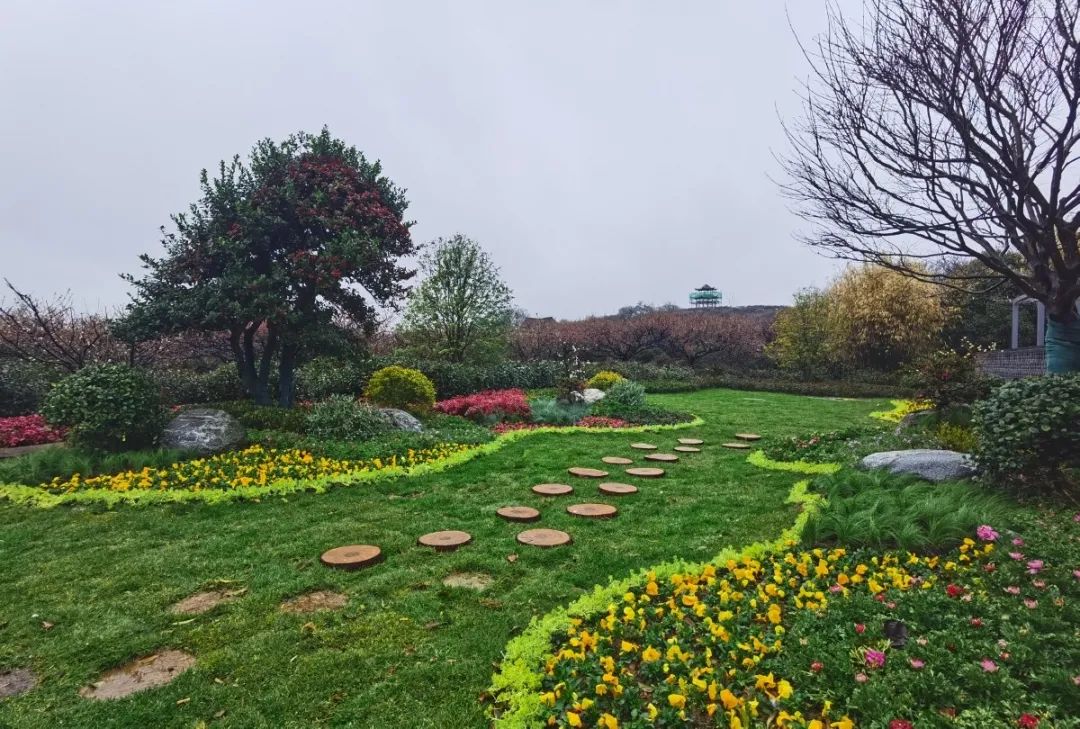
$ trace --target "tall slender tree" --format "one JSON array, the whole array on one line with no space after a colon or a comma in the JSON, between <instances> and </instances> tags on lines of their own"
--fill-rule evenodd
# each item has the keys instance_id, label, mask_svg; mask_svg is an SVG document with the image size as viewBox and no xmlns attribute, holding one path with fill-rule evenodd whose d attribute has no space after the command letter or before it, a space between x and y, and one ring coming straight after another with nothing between
<instances>
[{"instance_id":1,"label":"tall slender tree","mask_svg":"<svg viewBox=\"0 0 1080 729\"><path fill-rule=\"evenodd\" d=\"M238 157L222 164L213 180L204 169L201 176L202 197L186 213L173 216L174 231L163 230L164 257L141 256L146 273L141 278L127 277L136 290L125 320L118 327L130 340L181 330L227 331L239 376L252 397L259 403L271 402L270 376L276 364L279 376L278 404L292 405L297 361L317 345L336 321L345 319L370 328L377 305L393 305L406 292L405 283L415 272L401 265L399 260L416 252L404 216L407 205L404 192L383 175L380 162L369 162L357 149L332 136L325 127L319 135L295 134L280 143L267 139L255 145L246 164Z\"/></svg>"},{"instance_id":2,"label":"tall slender tree","mask_svg":"<svg viewBox=\"0 0 1080 729\"><path fill-rule=\"evenodd\" d=\"M784 160L789 179L784 187L802 215L815 224L808 241L843 258L880 264L913 277L945 285L997 284L1004 278L1025 294L1045 303L1049 314L1047 358L1050 371L1080 370L1080 176L1074 166L1080 135L1080 39L1076 33L1080 5L1074 0L865 0L862 14L847 16L830 2L828 30L806 49L814 73L806 87L803 119L786 126L792 149ZM980 261L982 274L948 263L964 259Z\"/></svg>"}]
</instances>

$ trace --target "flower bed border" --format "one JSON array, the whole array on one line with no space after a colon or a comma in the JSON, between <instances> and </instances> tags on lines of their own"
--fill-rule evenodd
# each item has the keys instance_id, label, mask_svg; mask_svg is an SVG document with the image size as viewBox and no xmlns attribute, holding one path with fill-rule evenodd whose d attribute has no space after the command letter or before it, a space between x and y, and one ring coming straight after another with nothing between
<instances>
[{"instance_id":1,"label":"flower bed border","mask_svg":"<svg viewBox=\"0 0 1080 729\"><path fill-rule=\"evenodd\" d=\"M64 504L102 504L110 508L120 504L136 505L197 502L214 504L238 501L257 501L263 497L284 496L300 492L324 493L331 488L441 472L485 454L493 453L514 442L531 435L555 433L639 433L676 430L702 426L706 421L696 416L691 422L666 425L651 425L617 428L577 427L545 427L507 432L488 442L444 458L410 467L391 467L377 471L300 480L283 480L264 486L237 487L228 490L206 489L198 491L175 489L118 492L106 489L89 489L67 493L51 493L38 487L19 484L0 484L0 499L39 508L51 508Z\"/></svg>"},{"instance_id":2,"label":"flower bed border","mask_svg":"<svg viewBox=\"0 0 1080 729\"><path fill-rule=\"evenodd\" d=\"M912 399L892 399L890 401L893 406L892 410L876 411L870 413L869 417L879 420L891 423L898 423L908 414L925 410L931 409L931 406L923 407L912 407L920 405L920 401Z\"/></svg>"},{"instance_id":3,"label":"flower bed border","mask_svg":"<svg viewBox=\"0 0 1080 729\"><path fill-rule=\"evenodd\" d=\"M757 450L749 455L746 460L750 464L760 468L771 470L792 472L807 475L827 475L835 473L842 468L841 464L828 462L819 463L804 461L778 461L770 459L766 456L763 450Z\"/></svg>"},{"instance_id":4,"label":"flower bed border","mask_svg":"<svg viewBox=\"0 0 1080 729\"><path fill-rule=\"evenodd\" d=\"M595 587L594 591L577 599L565 607L559 607L538 618L534 618L523 632L508 643L498 673L493 674L490 691L501 711L491 718L498 729L529 729L542 726L540 692L543 676L538 668L544 665L545 658L551 651L552 639L555 634L570 628L572 618L587 618L605 611L612 602L619 602L626 592L645 583L647 574L654 573L657 579L665 579L676 573L702 570L707 565L721 565L732 559L738 560L744 557L758 558L765 553L785 548L798 541L808 521L825 503L824 497L808 492L809 480L800 480L794 484L785 503L800 505L801 509L792 526L784 530L777 539L767 542L756 542L741 549L728 547L706 562L672 561L640 570L628 577ZM835 464L802 464L808 466L839 466Z\"/></svg>"}]
</instances>

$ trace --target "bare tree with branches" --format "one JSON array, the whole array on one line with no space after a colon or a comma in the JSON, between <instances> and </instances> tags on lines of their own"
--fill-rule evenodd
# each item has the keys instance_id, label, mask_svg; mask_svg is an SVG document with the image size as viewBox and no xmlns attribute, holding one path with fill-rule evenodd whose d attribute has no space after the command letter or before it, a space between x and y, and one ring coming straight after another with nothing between
<instances>
[{"instance_id":1,"label":"bare tree with branches","mask_svg":"<svg viewBox=\"0 0 1080 729\"><path fill-rule=\"evenodd\" d=\"M830 0L828 30L804 49L813 70L804 92L804 115L785 127L792 149L782 160L789 178L783 186L802 216L815 224L806 240L844 259L872 262L936 284L966 288L981 283L991 287L1006 279L1048 307L1047 361L1050 371L1080 371L1080 242L1080 176L1073 165L1080 136L1080 38L1076 35L1080 4L1073 0L866 0L860 18L847 16ZM958 259L977 259L989 269L991 280L948 274L968 268L943 265Z\"/></svg>"}]
</instances>

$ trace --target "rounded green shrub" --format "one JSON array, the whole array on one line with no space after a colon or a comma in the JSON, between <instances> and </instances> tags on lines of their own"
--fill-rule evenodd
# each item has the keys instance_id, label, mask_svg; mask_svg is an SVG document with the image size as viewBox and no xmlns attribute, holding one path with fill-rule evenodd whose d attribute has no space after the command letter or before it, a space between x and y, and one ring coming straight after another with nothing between
<instances>
[{"instance_id":1,"label":"rounded green shrub","mask_svg":"<svg viewBox=\"0 0 1080 729\"><path fill-rule=\"evenodd\" d=\"M612 408L622 410L633 410L645 406L646 396L645 387L638 383L624 379L615 383L608 389L604 398L600 402L604 403L605 408Z\"/></svg>"},{"instance_id":2,"label":"rounded green shrub","mask_svg":"<svg viewBox=\"0 0 1080 729\"><path fill-rule=\"evenodd\" d=\"M332 395L327 399L316 404L306 418L306 432L307 436L328 440L350 441L366 440L390 431L392 427L388 419L375 408L359 402L347 395Z\"/></svg>"},{"instance_id":3,"label":"rounded green shrub","mask_svg":"<svg viewBox=\"0 0 1080 729\"><path fill-rule=\"evenodd\" d=\"M1013 381L1001 385L991 396L974 406L972 422L976 436L975 458L983 472L992 479L999 481L1015 480L1028 489L1061 482L1065 469L1080 467L1080 374L1044 376Z\"/></svg>"},{"instance_id":4,"label":"rounded green shrub","mask_svg":"<svg viewBox=\"0 0 1080 729\"><path fill-rule=\"evenodd\" d=\"M626 379L621 374L608 370L604 370L597 373L587 380L585 387L606 391L619 382Z\"/></svg>"},{"instance_id":5,"label":"rounded green shrub","mask_svg":"<svg viewBox=\"0 0 1080 729\"><path fill-rule=\"evenodd\" d=\"M370 378L363 394L369 400L382 406L424 411L431 408L434 404L436 395L434 386L431 380L418 370L395 366L389 366L376 371Z\"/></svg>"},{"instance_id":6,"label":"rounded green shrub","mask_svg":"<svg viewBox=\"0 0 1080 729\"><path fill-rule=\"evenodd\" d=\"M98 449L115 451L135 449L153 444L160 435L165 419L156 384L143 372L124 365L108 364L87 367L61 380L53 386L45 398L42 413L51 424L70 428L70 438L76 443Z\"/></svg>"}]
</instances>

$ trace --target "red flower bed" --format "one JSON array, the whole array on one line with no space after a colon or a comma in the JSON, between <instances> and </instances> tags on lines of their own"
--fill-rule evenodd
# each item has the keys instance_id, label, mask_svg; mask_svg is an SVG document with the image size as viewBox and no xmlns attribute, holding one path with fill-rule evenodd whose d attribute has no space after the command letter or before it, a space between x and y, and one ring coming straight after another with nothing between
<instances>
[{"instance_id":1,"label":"red flower bed","mask_svg":"<svg viewBox=\"0 0 1080 729\"><path fill-rule=\"evenodd\" d=\"M522 430L530 430L542 427L541 424L536 423L514 422L502 422L495 424L492 428L492 432L498 435L508 432Z\"/></svg>"},{"instance_id":2,"label":"red flower bed","mask_svg":"<svg viewBox=\"0 0 1080 729\"><path fill-rule=\"evenodd\" d=\"M525 392L519 389L486 391L452 398L436 403L434 407L435 411L446 414L460 416L475 420L480 420L493 417L502 420L527 420L532 414Z\"/></svg>"},{"instance_id":3,"label":"red flower bed","mask_svg":"<svg viewBox=\"0 0 1080 729\"><path fill-rule=\"evenodd\" d=\"M56 442L62 440L66 434L66 430L61 428L51 428L40 414L0 418L0 447L15 447Z\"/></svg>"},{"instance_id":4,"label":"red flower bed","mask_svg":"<svg viewBox=\"0 0 1080 729\"><path fill-rule=\"evenodd\" d=\"M580 419L576 424L581 427L598 428L621 428L630 425L626 421L616 418L600 416L587 416Z\"/></svg>"}]
</instances>

